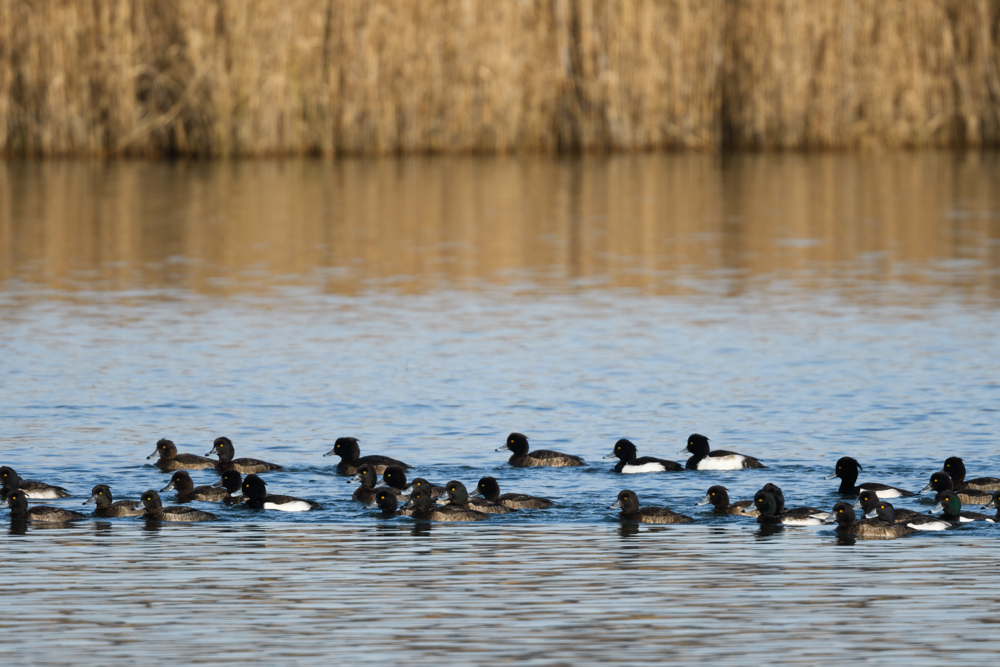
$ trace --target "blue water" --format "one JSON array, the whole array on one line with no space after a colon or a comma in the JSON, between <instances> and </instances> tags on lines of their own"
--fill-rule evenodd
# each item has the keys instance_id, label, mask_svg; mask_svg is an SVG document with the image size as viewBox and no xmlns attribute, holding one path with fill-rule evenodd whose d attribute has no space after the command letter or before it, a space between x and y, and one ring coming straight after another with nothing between
<instances>
[{"instance_id":1,"label":"blue water","mask_svg":"<svg viewBox=\"0 0 1000 667\"><path fill-rule=\"evenodd\" d=\"M778 156L723 163L701 156L647 156L617 160L461 160L252 163L240 165L54 164L2 166L0 321L0 460L26 477L67 486L75 497L48 503L78 509L94 484L107 482L120 499L165 486L169 477L145 461L160 437L172 438L182 451L205 455L217 435L230 436L238 453L286 466L265 476L269 491L315 499L323 509L297 515L193 503L220 516L212 525L148 525L137 519L90 520L62 527L33 525L4 534L0 574L13 612L0 616L10 652L31 663L126 662L356 661L562 664L679 662L939 662L956 654L980 665L1000 648L990 629L997 616L996 525L983 523L898 540L842 544L830 526L761 531L752 519L713 516L695 505L711 484L725 484L733 498L748 498L769 480L783 487L789 505L830 506L841 498L826 477L842 454L860 459L866 479L919 490L949 455L963 456L971 476L1000 475L997 402L1000 377L1000 210L995 159L920 153L886 158ZM360 438L363 453L392 454L435 483L494 475L503 489L550 497L556 508L492 517L482 524L424 525L363 509L324 453L344 434ZM675 459L693 431L709 435L714 446L758 456L767 470L616 475L602 458L621 436L635 441L640 454ZM588 468L512 469L497 449L511 430L527 433L533 446L583 455ZM622 526L609 506L622 488L697 519L693 526ZM895 504L925 510L934 504L924 495ZM195 484L215 482L215 472L192 471Z\"/></svg>"}]
</instances>

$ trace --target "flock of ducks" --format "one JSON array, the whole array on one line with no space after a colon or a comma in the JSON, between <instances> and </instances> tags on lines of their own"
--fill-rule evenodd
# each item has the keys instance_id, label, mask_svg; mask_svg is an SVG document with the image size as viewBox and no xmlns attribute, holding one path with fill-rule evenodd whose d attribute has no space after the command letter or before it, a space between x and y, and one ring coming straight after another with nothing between
<instances>
[{"instance_id":1,"label":"flock of ducks","mask_svg":"<svg viewBox=\"0 0 1000 667\"><path fill-rule=\"evenodd\" d=\"M761 525L815 525L835 522L837 534L854 537L888 539L923 530L944 530L968 521L1000 522L1000 478L984 477L967 480L963 459L951 456L923 489L915 493L880 483L856 484L862 466L852 457L841 457L829 479L840 478L839 493L857 500L837 502L829 512L813 507L786 507L783 491L772 483L765 484L750 500L731 501L725 486L712 485L697 506L712 505L712 513L754 517ZM170 522L210 521L217 515L184 504L164 507L159 494L174 490L177 502L203 501L245 506L256 510L307 511L319 508L319 503L291 496L268 493L261 473L282 470L282 466L253 458L236 458L232 440L219 436L206 456L178 452L174 442L162 438L149 458L159 470L172 473L169 483L159 491L147 490L139 500L114 500L109 485L96 484L84 504L95 504L94 517L141 517L149 521ZM492 476L481 477L473 494L458 480L439 487L422 478L407 480L408 464L383 455L361 456L357 438L341 436L324 456L340 456L336 471L359 484L351 498L387 516L409 516L419 520L448 521L480 521L493 514L552 507L554 501L521 493L501 494L498 481ZM652 457L639 457L634 443L620 438L606 459L618 459L613 471L625 474L705 470L735 470L767 467L756 458L724 450L711 450L707 437L692 433L680 454L690 455L685 463ZM72 495L64 488L21 478L11 467L0 467L0 501L7 500L12 520L60 523L86 518L82 512L44 505L28 506L28 500L64 498ZM498 451L510 451L509 464L516 467L564 467L588 465L581 457L550 450L530 450L527 436L512 432ZM610 508L618 509L621 522L672 524L693 522L693 518L663 507L641 506L636 492L624 488ZM894 507L888 499L912 496L928 491L936 492L937 505L930 514ZM187 470L212 469L221 476L216 484L196 486ZM997 509L995 516L962 510L963 503ZM859 520L855 508L863 510Z\"/></svg>"}]
</instances>

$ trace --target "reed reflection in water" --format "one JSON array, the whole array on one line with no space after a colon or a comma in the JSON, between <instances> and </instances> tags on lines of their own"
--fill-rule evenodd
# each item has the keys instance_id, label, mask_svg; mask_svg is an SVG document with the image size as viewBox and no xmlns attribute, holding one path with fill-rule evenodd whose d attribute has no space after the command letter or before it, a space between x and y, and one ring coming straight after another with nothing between
<instances>
[{"instance_id":1,"label":"reed reflection in water","mask_svg":"<svg viewBox=\"0 0 1000 667\"><path fill-rule=\"evenodd\" d=\"M424 292L441 287L477 288L487 284L548 291L595 287L634 288L646 294L685 294L712 286L724 294L742 294L750 281L789 281L798 289L830 286L850 294L857 281L901 281L996 296L1000 291L1000 165L995 154L918 153L897 155L750 155L746 156L650 155L578 158L419 158L371 160L190 163L0 162L0 278L56 289L183 289L202 294L252 292L274 285L310 285L335 294L356 294L375 285L403 292Z\"/></svg>"}]
</instances>

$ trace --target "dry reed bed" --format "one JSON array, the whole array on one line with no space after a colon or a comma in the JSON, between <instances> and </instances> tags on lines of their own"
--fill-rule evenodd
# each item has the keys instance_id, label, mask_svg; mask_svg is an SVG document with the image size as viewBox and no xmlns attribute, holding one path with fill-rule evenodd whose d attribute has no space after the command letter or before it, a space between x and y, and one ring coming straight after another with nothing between
<instances>
[{"instance_id":1,"label":"dry reed bed","mask_svg":"<svg viewBox=\"0 0 1000 667\"><path fill-rule=\"evenodd\" d=\"M727 0L127 0L39 0L31 3L0 1L0 155L244 155L442 151L477 152L670 149L783 149L1000 145L1000 0Z\"/></svg>"}]
</instances>

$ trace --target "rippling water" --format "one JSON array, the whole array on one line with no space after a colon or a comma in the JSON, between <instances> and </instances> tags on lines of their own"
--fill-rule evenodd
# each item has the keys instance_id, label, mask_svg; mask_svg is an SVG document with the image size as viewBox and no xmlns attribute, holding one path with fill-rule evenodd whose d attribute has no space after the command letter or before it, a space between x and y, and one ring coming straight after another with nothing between
<instances>
[{"instance_id":1,"label":"rippling water","mask_svg":"<svg viewBox=\"0 0 1000 667\"><path fill-rule=\"evenodd\" d=\"M146 463L158 437L171 437L182 450L204 455L217 435L232 437L238 454L284 463L286 471L267 475L269 490L318 499L324 509L306 514L262 513L195 503L220 514L218 524L148 526L134 519L91 520L68 527L10 526L0 567L10 605L0 621L10 651L27 663L90 660L142 662L324 661L346 655L359 662L577 664L718 661L932 663L961 653L976 665L997 652L996 525L978 523L945 533L846 545L827 527L761 532L753 521L709 515L694 505L715 482L744 499L769 480L782 486L791 505L833 506L837 484L823 479L840 455L856 456L870 479L918 490L949 455L963 456L972 476L1000 474L997 446L1000 363L1000 166L995 156L926 153L895 156L631 157L600 159L431 159L189 164L0 163L0 460L25 476L67 486L75 497L51 503L75 508L100 481L122 498L165 486L169 477ZM559 504L470 525L419 525L406 518L385 520L350 500L351 488L322 455L341 434L360 437L363 452L397 455L436 483L495 475L503 490L545 495ZM707 434L716 446L760 456L768 470L620 476L602 459L619 436L631 438L642 454L674 459L692 431ZM515 470L496 449L514 429L528 434L534 446L582 454L588 468ZM622 487L696 518L695 526L622 526L608 507ZM215 481L214 472L193 471L196 485ZM896 505L930 509L926 496Z\"/></svg>"}]
</instances>

